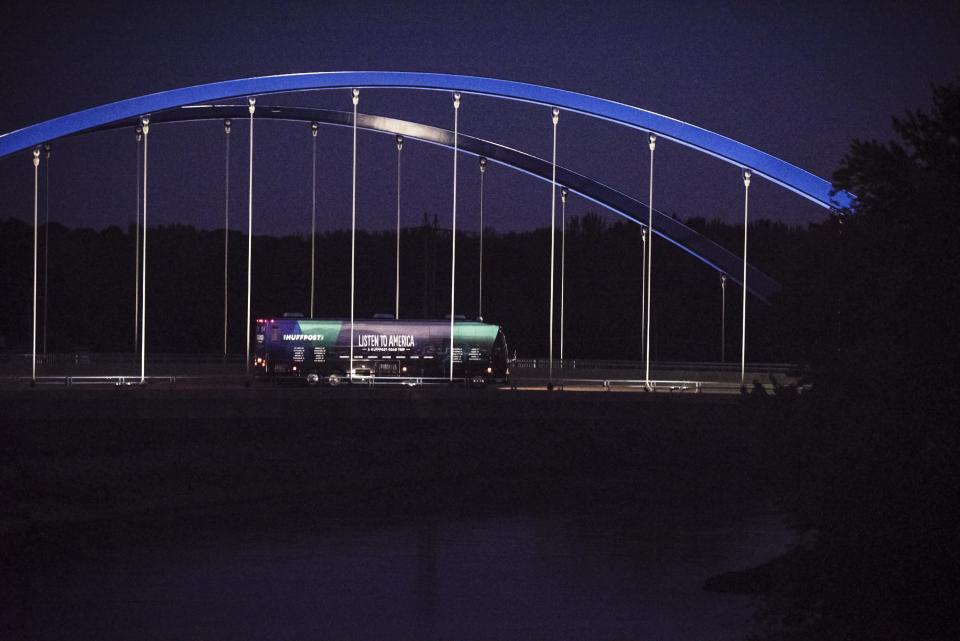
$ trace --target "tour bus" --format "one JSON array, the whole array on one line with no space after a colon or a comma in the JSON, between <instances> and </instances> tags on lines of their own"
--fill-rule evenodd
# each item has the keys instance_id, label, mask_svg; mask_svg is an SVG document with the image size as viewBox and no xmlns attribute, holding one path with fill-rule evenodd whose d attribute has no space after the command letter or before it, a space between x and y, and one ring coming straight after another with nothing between
<instances>
[{"instance_id":1,"label":"tour bus","mask_svg":"<svg viewBox=\"0 0 960 641\"><path fill-rule=\"evenodd\" d=\"M351 327L349 319L324 319L283 316L257 319L253 363L258 377L300 379L312 386L322 382L335 386L344 380L367 380L372 377L429 378L449 377L450 357L450 319L428 320L397 320L390 318L356 319L353 324L353 371L350 367ZM454 321L453 378L475 382L505 382L509 373L507 344L501 326L458 318Z\"/></svg>"}]
</instances>

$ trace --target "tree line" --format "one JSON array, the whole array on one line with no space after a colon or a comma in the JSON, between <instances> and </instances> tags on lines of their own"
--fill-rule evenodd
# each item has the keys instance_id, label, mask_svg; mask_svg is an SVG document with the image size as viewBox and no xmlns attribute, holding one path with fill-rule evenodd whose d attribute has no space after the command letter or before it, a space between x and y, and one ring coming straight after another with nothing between
<instances>
[{"instance_id":1,"label":"tree line","mask_svg":"<svg viewBox=\"0 0 960 641\"><path fill-rule=\"evenodd\" d=\"M46 291L47 351L133 351L136 233L130 228L71 229L52 222L49 229L47 283L43 285L46 230L40 229L39 311L38 332L43 333L43 295ZM642 242L640 226L621 221L611 222L593 212L569 220L566 231L563 339L565 358L641 359L642 353ZM770 305L748 298L748 360L760 362L816 362L825 346L834 345L836 293L830 294L833 230L828 223L799 228L761 219L750 226L752 263L780 281L784 290ZM224 231L169 224L148 229L146 341L150 352L213 353L223 351ZM502 233L487 228L483 240L483 319L504 326L511 350L522 357L544 357L547 352L549 311L549 229ZM719 274L667 242L654 246L651 357L658 360L720 361L722 301ZM421 224L401 230L400 311L401 318L441 318L450 313L450 231L441 227L436 217L424 214ZM309 312L311 238L300 235L280 237L256 235L253 240L252 317ZM12 218L0 221L0 294L7 303L0 311L0 328L6 351L29 350L32 300L32 225ZM357 231L355 315L361 317L394 312L396 235L392 232ZM338 229L315 236L315 316L349 317L350 231ZM230 230L227 268L229 351L243 352L246 304L246 234ZM456 314L475 319L480 311L480 247L478 232L457 232ZM739 360L740 286L727 282L725 355L731 363ZM690 219L691 226L737 254L744 229L715 220ZM560 236L558 232L555 280L555 355L559 356L561 279Z\"/></svg>"}]
</instances>

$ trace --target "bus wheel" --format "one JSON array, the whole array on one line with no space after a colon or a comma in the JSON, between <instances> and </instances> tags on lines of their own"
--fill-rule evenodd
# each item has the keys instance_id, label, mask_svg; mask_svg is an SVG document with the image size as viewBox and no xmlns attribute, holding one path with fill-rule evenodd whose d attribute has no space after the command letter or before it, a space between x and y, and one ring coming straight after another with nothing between
<instances>
[{"instance_id":1,"label":"bus wheel","mask_svg":"<svg viewBox=\"0 0 960 641\"><path fill-rule=\"evenodd\" d=\"M337 374L329 374L327 381L330 386L335 386L339 385L341 381L341 377Z\"/></svg>"},{"instance_id":2,"label":"bus wheel","mask_svg":"<svg viewBox=\"0 0 960 641\"><path fill-rule=\"evenodd\" d=\"M320 378L318 374L314 372L311 372L306 375L305 380L307 385L311 387L316 386L320 382Z\"/></svg>"}]
</instances>

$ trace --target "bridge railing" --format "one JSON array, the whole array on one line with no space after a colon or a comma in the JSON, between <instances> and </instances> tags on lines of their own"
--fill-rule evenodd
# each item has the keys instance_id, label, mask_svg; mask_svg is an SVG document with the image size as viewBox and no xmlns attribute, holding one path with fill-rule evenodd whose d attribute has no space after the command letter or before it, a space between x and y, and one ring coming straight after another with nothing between
<instances>
[{"instance_id":1,"label":"bridge railing","mask_svg":"<svg viewBox=\"0 0 960 641\"><path fill-rule=\"evenodd\" d=\"M108 353L79 351L37 354L37 371L39 376L47 375L80 377L111 376L121 375L129 377L140 372L140 355L131 353ZM163 353L146 355L147 374L165 376L206 375L234 375L244 373L244 354L212 354ZM32 354L4 353L0 355L0 377L17 377L30 373Z\"/></svg>"},{"instance_id":2,"label":"bridge railing","mask_svg":"<svg viewBox=\"0 0 960 641\"><path fill-rule=\"evenodd\" d=\"M511 384L523 387L547 386L552 383L555 387L600 388L614 390L636 388L651 383L660 391L738 391L740 387L739 363L651 361L650 381L645 380L645 362L627 360L555 359L552 380L548 379L549 359L515 359L511 364ZM38 383L73 385L138 382L140 367L139 355L128 353L101 353L86 351L38 355ZM190 380L220 381L224 383L241 383L246 380L243 354L227 354L168 353L147 355L147 378L154 382L185 383ZM784 363L748 363L746 370L746 384L751 388L755 381L769 391L774 391L778 385L802 385L808 372L804 366ZM0 380L14 382L29 379L31 354L0 354ZM411 380L405 377L381 377L358 379L353 384L430 386L448 384L448 378Z\"/></svg>"},{"instance_id":3,"label":"bridge railing","mask_svg":"<svg viewBox=\"0 0 960 641\"><path fill-rule=\"evenodd\" d=\"M553 366L555 370L644 370L645 361L584 359L554 359ZM740 363L727 363L699 361L650 361L651 371L702 371L733 372L740 373ZM805 365L788 363L746 363L747 372L759 374L779 374L787 376L802 376L808 374L808 369ZM517 370L549 370L549 358L516 358L510 366Z\"/></svg>"}]
</instances>

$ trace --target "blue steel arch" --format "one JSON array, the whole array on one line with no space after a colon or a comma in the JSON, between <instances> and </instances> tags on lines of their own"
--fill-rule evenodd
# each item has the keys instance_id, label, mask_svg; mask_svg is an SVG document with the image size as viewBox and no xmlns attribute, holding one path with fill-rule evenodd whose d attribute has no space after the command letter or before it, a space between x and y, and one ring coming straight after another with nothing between
<instances>
[{"instance_id":1,"label":"blue steel arch","mask_svg":"<svg viewBox=\"0 0 960 641\"><path fill-rule=\"evenodd\" d=\"M395 88L458 91L556 107L650 132L745 168L826 208L835 209L849 208L855 198L846 191L833 192L829 182L778 158L721 135L675 119L614 101L560 89L513 81L472 76L411 72L344 71L303 73L230 80L165 91L95 107L26 127L0 136L0 158L62 137L103 126L111 122L185 106L241 97L323 89L348 88Z\"/></svg>"},{"instance_id":2,"label":"blue steel arch","mask_svg":"<svg viewBox=\"0 0 960 641\"><path fill-rule=\"evenodd\" d=\"M736 283L741 284L742 259L669 215L654 208L654 233L683 250ZM558 164L556 171L557 183L582 197L610 210L631 222L647 227L648 205L593 179ZM547 182L551 181L553 167L549 161L490 141L459 133L459 151L463 153L479 156ZM409 121L358 113L357 125L360 129L389 134L400 134L409 140L418 140L452 149L454 145L454 131ZM151 129L167 123L233 120L238 122L248 117L247 107L234 105L202 105L166 111L151 117ZM260 119L309 123L316 122L349 128L353 123L353 113L306 107L293 107L258 105L257 113ZM748 292L766 302L781 288L776 281L752 265L748 265ZM99 127L96 131L136 126L138 120L130 119Z\"/></svg>"}]
</instances>

